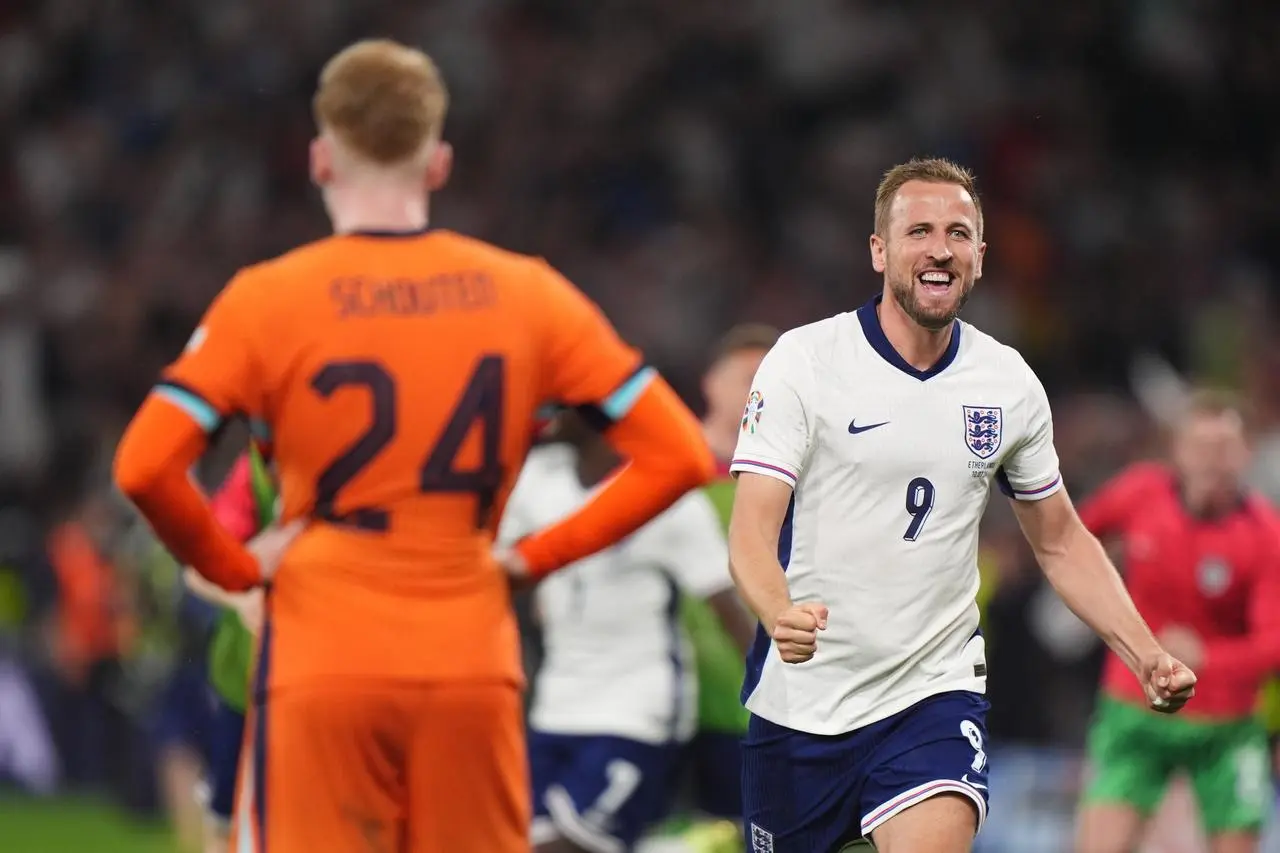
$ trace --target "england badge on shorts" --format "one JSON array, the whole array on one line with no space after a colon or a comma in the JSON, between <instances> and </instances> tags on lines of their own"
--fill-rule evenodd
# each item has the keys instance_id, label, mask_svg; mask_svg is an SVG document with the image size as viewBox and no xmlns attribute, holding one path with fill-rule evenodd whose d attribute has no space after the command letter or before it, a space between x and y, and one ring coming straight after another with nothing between
<instances>
[{"instance_id":1,"label":"england badge on shorts","mask_svg":"<svg viewBox=\"0 0 1280 853\"><path fill-rule=\"evenodd\" d=\"M752 390L744 410L741 426L742 431L754 434L760 421L764 404L763 395L758 390Z\"/></svg>"},{"instance_id":2,"label":"england badge on shorts","mask_svg":"<svg viewBox=\"0 0 1280 853\"><path fill-rule=\"evenodd\" d=\"M994 455L1001 446L1002 436L1002 409L998 407L984 407L964 406L965 434L966 445L979 459L986 459Z\"/></svg>"},{"instance_id":3,"label":"england badge on shorts","mask_svg":"<svg viewBox=\"0 0 1280 853\"><path fill-rule=\"evenodd\" d=\"M752 853L774 853L775 850L773 834L767 831L753 823L750 825L751 845L751 849Z\"/></svg>"}]
</instances>

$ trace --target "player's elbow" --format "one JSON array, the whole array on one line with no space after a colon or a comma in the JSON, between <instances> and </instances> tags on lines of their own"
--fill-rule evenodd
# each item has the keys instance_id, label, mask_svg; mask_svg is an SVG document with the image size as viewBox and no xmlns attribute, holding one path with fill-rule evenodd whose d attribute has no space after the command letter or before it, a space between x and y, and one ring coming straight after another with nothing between
<instances>
[{"instance_id":1,"label":"player's elbow","mask_svg":"<svg viewBox=\"0 0 1280 853\"><path fill-rule=\"evenodd\" d=\"M159 467L148 461L146 454L141 451L127 433L117 448L113 462L112 475L114 483L121 493L135 504L145 500L145 496L153 490L161 475Z\"/></svg>"},{"instance_id":2,"label":"player's elbow","mask_svg":"<svg viewBox=\"0 0 1280 853\"><path fill-rule=\"evenodd\" d=\"M159 452L130 430L124 437L117 448L112 467L112 478L118 490L144 513L153 496L158 495L163 489L164 481L175 473L163 454ZM182 476L186 475L185 468L180 471Z\"/></svg>"}]
</instances>

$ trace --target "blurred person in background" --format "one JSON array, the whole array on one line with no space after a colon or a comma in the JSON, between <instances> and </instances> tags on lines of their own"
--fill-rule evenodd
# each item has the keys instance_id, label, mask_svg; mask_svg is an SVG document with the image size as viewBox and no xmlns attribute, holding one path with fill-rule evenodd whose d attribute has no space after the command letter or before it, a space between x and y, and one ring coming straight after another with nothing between
<instances>
[{"instance_id":1,"label":"blurred person in background","mask_svg":"<svg viewBox=\"0 0 1280 853\"><path fill-rule=\"evenodd\" d=\"M107 497L91 490L80 494L47 537L46 550L57 588L56 604L45 627L44 646L57 681L51 709L51 720L59 750L65 761L67 785L79 790L100 790L120 782L129 765L130 723L121 702L122 661L136 635L136 624L124 576L113 560L114 521Z\"/></svg>"},{"instance_id":2,"label":"blurred person in background","mask_svg":"<svg viewBox=\"0 0 1280 853\"><path fill-rule=\"evenodd\" d=\"M701 600L744 655L752 629L731 585L724 532L710 498L695 490L618 545L574 563L537 586L535 608L546 652L534 683L529 720L529 748L534 798L533 842L538 853L601 853L630 849L668 813L697 719L697 685L685 634L677 621L682 598ZM553 441L532 450L508 503L498 541L509 543L577 511L600 484L617 471L623 460L578 410L565 410L548 427Z\"/></svg>"},{"instance_id":3,"label":"blurred person in background","mask_svg":"<svg viewBox=\"0 0 1280 853\"><path fill-rule=\"evenodd\" d=\"M1082 505L1081 519L1098 537L1123 541L1123 570L1127 588L1163 645L1199 675L1195 705L1175 719L1151 713L1117 657L1108 656L1103 686L1089 740L1091 775L1080 812L1076 849L1081 853L1127 853L1135 848L1174 776L1187 774L1213 853L1253 853L1272 798L1266 736L1256 713L1262 681L1280 667L1280 520L1270 503L1244 485L1249 453L1243 410L1231 395L1204 389L1191 395L1174 429L1171 464L1141 463L1128 467Z\"/></svg>"},{"instance_id":4,"label":"blurred person in background","mask_svg":"<svg viewBox=\"0 0 1280 853\"><path fill-rule=\"evenodd\" d=\"M692 645L698 684L698 729L689 745L688 774L692 795L693 823L680 834L691 850L721 850L741 849L741 743L749 717L739 698L745 675L745 650L749 645L756 623L740 601L734 611L729 601L684 595L681 602L681 620ZM716 510L726 536L733 502L733 480L728 470L753 376L766 353L777 342L778 329L764 324L748 323L732 328L719 340L701 386L705 407L702 429L719 464L719 477L704 489ZM725 591L736 599L735 590Z\"/></svg>"}]
</instances>

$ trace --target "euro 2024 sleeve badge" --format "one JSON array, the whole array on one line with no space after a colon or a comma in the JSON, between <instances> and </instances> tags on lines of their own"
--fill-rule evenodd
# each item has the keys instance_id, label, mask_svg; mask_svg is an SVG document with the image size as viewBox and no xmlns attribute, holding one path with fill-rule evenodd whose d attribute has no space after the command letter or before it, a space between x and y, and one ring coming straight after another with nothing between
<instances>
[{"instance_id":1,"label":"euro 2024 sleeve badge","mask_svg":"<svg viewBox=\"0 0 1280 853\"><path fill-rule=\"evenodd\" d=\"M764 404L763 395L757 390L753 390L750 394L744 410L741 426L741 431L754 434L760 421Z\"/></svg>"}]
</instances>

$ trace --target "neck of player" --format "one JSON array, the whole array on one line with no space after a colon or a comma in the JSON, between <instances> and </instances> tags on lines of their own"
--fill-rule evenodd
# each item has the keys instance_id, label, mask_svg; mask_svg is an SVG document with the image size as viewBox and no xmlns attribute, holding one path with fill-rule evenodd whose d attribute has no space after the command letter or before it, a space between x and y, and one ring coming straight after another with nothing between
<instances>
[{"instance_id":1,"label":"neck of player","mask_svg":"<svg viewBox=\"0 0 1280 853\"><path fill-rule=\"evenodd\" d=\"M326 201L335 234L343 234L357 232L411 232L424 230L427 226L429 205L427 195L418 189L410 190L403 186L369 183L330 190Z\"/></svg>"},{"instance_id":2,"label":"neck of player","mask_svg":"<svg viewBox=\"0 0 1280 853\"><path fill-rule=\"evenodd\" d=\"M954 324L948 323L944 328L936 330L925 328L908 316L886 286L886 292L878 307L878 318L886 338L901 357L910 365L918 370L929 370L940 360L950 343Z\"/></svg>"}]
</instances>

